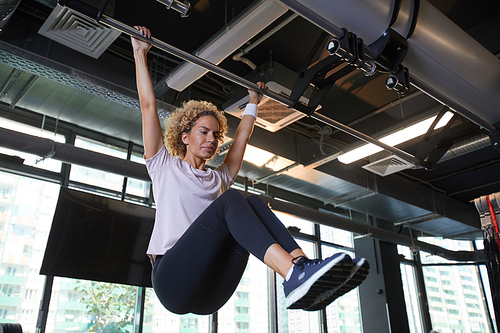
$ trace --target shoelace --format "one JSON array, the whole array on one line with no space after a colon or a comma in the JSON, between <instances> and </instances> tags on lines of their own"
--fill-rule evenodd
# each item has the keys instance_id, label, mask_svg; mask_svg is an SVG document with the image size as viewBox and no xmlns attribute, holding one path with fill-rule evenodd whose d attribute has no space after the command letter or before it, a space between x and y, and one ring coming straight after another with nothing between
<instances>
[{"instance_id":1,"label":"shoelace","mask_svg":"<svg viewBox=\"0 0 500 333\"><path fill-rule=\"evenodd\" d=\"M304 256L300 256L293 259L292 258L292 263L297 266L305 266L314 265L322 262L322 260L320 259L312 259L314 260L309 259Z\"/></svg>"}]
</instances>

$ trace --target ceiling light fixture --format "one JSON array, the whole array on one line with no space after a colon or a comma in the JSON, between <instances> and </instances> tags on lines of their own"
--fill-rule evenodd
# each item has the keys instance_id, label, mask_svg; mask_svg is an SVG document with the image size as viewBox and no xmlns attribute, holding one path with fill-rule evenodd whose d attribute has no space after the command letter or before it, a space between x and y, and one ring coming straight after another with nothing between
<instances>
[{"instance_id":1,"label":"ceiling light fixture","mask_svg":"<svg viewBox=\"0 0 500 333\"><path fill-rule=\"evenodd\" d=\"M425 134L437 116L437 115L402 129L396 132L380 138L379 141L390 146L395 146ZM383 150L382 148L370 143L345 153L339 156L338 159L341 163L348 164L372 155ZM444 127L450 120L453 116L452 112L448 111L443 116L434 128L437 129Z\"/></svg>"},{"instance_id":2,"label":"ceiling light fixture","mask_svg":"<svg viewBox=\"0 0 500 333\"><path fill-rule=\"evenodd\" d=\"M196 51L197 56L212 63L217 65L273 22L287 11L287 8L273 0L266 0L258 4L248 13L235 23L227 25L220 34ZM184 63L172 72L165 82L159 82L154 91L163 89L160 85L165 84L169 87L178 91L182 91L195 81L207 73L207 70L192 63Z\"/></svg>"},{"instance_id":3,"label":"ceiling light fixture","mask_svg":"<svg viewBox=\"0 0 500 333\"><path fill-rule=\"evenodd\" d=\"M244 160L258 167L265 167L274 171L278 171L283 169L293 164L294 162L290 160L276 155L272 153L262 149L249 145L247 145L244 156Z\"/></svg>"}]
</instances>

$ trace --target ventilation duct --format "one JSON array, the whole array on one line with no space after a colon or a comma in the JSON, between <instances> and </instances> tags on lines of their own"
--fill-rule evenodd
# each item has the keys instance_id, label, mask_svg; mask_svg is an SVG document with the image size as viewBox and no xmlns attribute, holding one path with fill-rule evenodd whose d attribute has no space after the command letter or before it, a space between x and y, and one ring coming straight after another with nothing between
<instances>
[{"instance_id":1,"label":"ventilation duct","mask_svg":"<svg viewBox=\"0 0 500 333\"><path fill-rule=\"evenodd\" d=\"M411 75L416 78L414 84L421 82L417 87L451 107L465 117L493 132L495 128L492 124L500 123L500 60L425 0L402 0L399 7L396 0L344 0L340 1L318 0L279 0L284 4L318 26L337 37L342 37L340 28L346 28L364 40L365 45L370 45L392 25L393 29L408 40L408 52L402 64L409 69Z\"/></svg>"},{"instance_id":2,"label":"ventilation duct","mask_svg":"<svg viewBox=\"0 0 500 333\"><path fill-rule=\"evenodd\" d=\"M408 169L415 167L415 165L397 156L393 155L394 156L389 156L376 161L366 165L363 165L362 168L372 172L381 176L385 176L393 174L403 170Z\"/></svg>"},{"instance_id":3,"label":"ventilation duct","mask_svg":"<svg viewBox=\"0 0 500 333\"><path fill-rule=\"evenodd\" d=\"M0 33L3 32L3 31L9 20L18 6L20 2L20 0L11 0L3 1L5 0L0 0Z\"/></svg>"},{"instance_id":4,"label":"ventilation duct","mask_svg":"<svg viewBox=\"0 0 500 333\"><path fill-rule=\"evenodd\" d=\"M450 148L443 156L438 162L442 162L479 150L491 146L491 141L489 137L485 135L481 134L465 140L453 144Z\"/></svg>"},{"instance_id":5,"label":"ventilation duct","mask_svg":"<svg viewBox=\"0 0 500 333\"><path fill-rule=\"evenodd\" d=\"M60 6L56 6L39 31L40 34L75 50L97 59L114 41L120 35L120 31L103 26L88 18L82 14L67 7Z\"/></svg>"}]
</instances>

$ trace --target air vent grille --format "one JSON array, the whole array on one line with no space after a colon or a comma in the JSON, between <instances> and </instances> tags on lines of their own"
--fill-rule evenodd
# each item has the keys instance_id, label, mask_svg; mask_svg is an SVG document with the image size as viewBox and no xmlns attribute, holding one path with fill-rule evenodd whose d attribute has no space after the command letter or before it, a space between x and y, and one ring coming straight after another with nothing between
<instances>
[{"instance_id":1,"label":"air vent grille","mask_svg":"<svg viewBox=\"0 0 500 333\"><path fill-rule=\"evenodd\" d=\"M305 116L305 114L290 108L265 96L264 96L259 105L256 123L259 126L269 131L274 132L296 121ZM235 103L228 107L225 111L238 117L242 116L245 107L249 100L248 93L247 95ZM266 84L270 90L287 97L290 95L291 91L287 88L278 83L273 81L266 82ZM309 100L304 96L298 101L306 105Z\"/></svg>"},{"instance_id":2,"label":"air vent grille","mask_svg":"<svg viewBox=\"0 0 500 333\"><path fill-rule=\"evenodd\" d=\"M363 168L381 176L385 176L407 169L414 167L414 164L403 159L397 156L393 155L376 161L369 164L363 166Z\"/></svg>"},{"instance_id":3,"label":"air vent grille","mask_svg":"<svg viewBox=\"0 0 500 333\"><path fill-rule=\"evenodd\" d=\"M109 46L120 35L120 31L103 26L81 14L66 7L56 6L39 31L40 34L71 48L85 54L97 59Z\"/></svg>"},{"instance_id":4,"label":"air vent grille","mask_svg":"<svg viewBox=\"0 0 500 333\"><path fill-rule=\"evenodd\" d=\"M281 103L266 97L260 102L258 110L258 117L267 122L272 124L276 124L283 119L297 112L289 108Z\"/></svg>"}]
</instances>

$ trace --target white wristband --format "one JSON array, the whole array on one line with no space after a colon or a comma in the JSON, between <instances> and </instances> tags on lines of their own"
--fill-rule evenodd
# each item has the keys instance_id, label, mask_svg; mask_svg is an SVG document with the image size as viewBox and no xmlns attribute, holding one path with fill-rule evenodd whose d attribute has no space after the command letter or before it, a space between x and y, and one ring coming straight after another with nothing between
<instances>
[{"instance_id":1,"label":"white wristband","mask_svg":"<svg viewBox=\"0 0 500 333\"><path fill-rule=\"evenodd\" d=\"M245 110L243 113L242 117L246 115L250 115L254 117L256 120L257 116L257 111L258 109L257 104L254 104L248 103L245 108Z\"/></svg>"}]
</instances>

